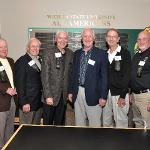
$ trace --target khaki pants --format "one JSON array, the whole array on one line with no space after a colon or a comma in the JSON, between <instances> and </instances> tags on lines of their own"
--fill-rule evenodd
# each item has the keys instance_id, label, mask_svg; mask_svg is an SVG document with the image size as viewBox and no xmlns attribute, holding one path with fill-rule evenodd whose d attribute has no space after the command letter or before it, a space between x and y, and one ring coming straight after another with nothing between
<instances>
[{"instance_id":1,"label":"khaki pants","mask_svg":"<svg viewBox=\"0 0 150 150\"><path fill-rule=\"evenodd\" d=\"M75 110L75 124L78 126L85 126L89 125L91 127L100 127L101 125L101 119L102 109L98 104L95 106L88 106L86 102L85 95L85 90L84 88L79 86L79 89L76 101L75 102L75 106L74 104Z\"/></svg>"},{"instance_id":2,"label":"khaki pants","mask_svg":"<svg viewBox=\"0 0 150 150\"><path fill-rule=\"evenodd\" d=\"M120 96L111 96L110 90L108 96L108 97L106 105L103 109L103 126L106 127L112 127L114 126L120 128L128 128L128 119L129 103L129 95L127 94L125 98L126 104L123 108L119 107L117 103Z\"/></svg>"},{"instance_id":3,"label":"khaki pants","mask_svg":"<svg viewBox=\"0 0 150 150\"><path fill-rule=\"evenodd\" d=\"M134 119L135 118L144 119L146 122L149 128L150 128L150 112L147 111L147 107L149 103L150 105L150 92L148 93L134 94L134 101L132 106L133 112ZM135 121L135 124L137 128L142 128L144 127L144 123L141 121Z\"/></svg>"}]
</instances>

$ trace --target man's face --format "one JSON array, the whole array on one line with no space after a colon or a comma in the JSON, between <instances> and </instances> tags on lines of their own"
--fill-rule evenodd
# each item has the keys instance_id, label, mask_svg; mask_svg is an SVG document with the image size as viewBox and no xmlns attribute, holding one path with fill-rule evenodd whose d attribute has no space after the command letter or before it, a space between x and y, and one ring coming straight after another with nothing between
<instances>
[{"instance_id":1,"label":"man's face","mask_svg":"<svg viewBox=\"0 0 150 150\"><path fill-rule=\"evenodd\" d=\"M28 53L29 53L33 56L38 56L40 48L39 42L37 40L33 40L33 42L32 40L28 48Z\"/></svg>"},{"instance_id":2,"label":"man's face","mask_svg":"<svg viewBox=\"0 0 150 150\"><path fill-rule=\"evenodd\" d=\"M6 58L8 53L8 49L7 44L5 41L1 40L0 41L0 57L2 58Z\"/></svg>"},{"instance_id":3,"label":"man's face","mask_svg":"<svg viewBox=\"0 0 150 150\"><path fill-rule=\"evenodd\" d=\"M116 47L118 44L120 37L118 37L118 33L115 31L111 30L107 33L106 37L107 45L108 43L109 47Z\"/></svg>"},{"instance_id":4,"label":"man's face","mask_svg":"<svg viewBox=\"0 0 150 150\"><path fill-rule=\"evenodd\" d=\"M61 32L57 35L56 40L57 46L59 49L63 49L67 46L68 42L68 37L67 33L63 32Z\"/></svg>"},{"instance_id":5,"label":"man's face","mask_svg":"<svg viewBox=\"0 0 150 150\"><path fill-rule=\"evenodd\" d=\"M141 51L144 51L150 47L150 34L145 32L141 32L138 36L137 41L137 43Z\"/></svg>"},{"instance_id":6,"label":"man's face","mask_svg":"<svg viewBox=\"0 0 150 150\"><path fill-rule=\"evenodd\" d=\"M82 35L82 38L84 49L89 49L93 47L93 43L95 39L93 33L94 32L90 29L86 29L86 31L85 29Z\"/></svg>"}]
</instances>

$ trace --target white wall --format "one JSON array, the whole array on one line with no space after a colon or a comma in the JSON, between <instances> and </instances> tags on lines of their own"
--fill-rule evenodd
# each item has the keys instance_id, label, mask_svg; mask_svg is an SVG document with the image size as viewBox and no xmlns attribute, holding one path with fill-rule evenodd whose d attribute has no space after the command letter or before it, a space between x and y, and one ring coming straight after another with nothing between
<instances>
[{"instance_id":1,"label":"white wall","mask_svg":"<svg viewBox=\"0 0 150 150\"><path fill-rule=\"evenodd\" d=\"M28 39L28 27L49 27L49 23L48 19L46 15L55 14L74 15L72 14L81 15L79 14L88 15L112 15L116 16L115 23L113 27L117 28L126 29L140 29L144 28L150 24L149 19L150 10L149 8L150 4L150 0L93 0L58 0L60 1L52 0L0 0L0 32L3 38L7 39L9 46L9 56L13 57L16 60L20 56L25 53L25 49L26 43Z\"/></svg>"}]
</instances>

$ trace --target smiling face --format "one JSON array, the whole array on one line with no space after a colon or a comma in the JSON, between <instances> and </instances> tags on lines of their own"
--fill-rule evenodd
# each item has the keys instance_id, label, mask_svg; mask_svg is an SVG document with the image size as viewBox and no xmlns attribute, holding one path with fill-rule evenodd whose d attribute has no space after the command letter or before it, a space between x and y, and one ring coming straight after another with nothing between
<instances>
[{"instance_id":1,"label":"smiling face","mask_svg":"<svg viewBox=\"0 0 150 150\"><path fill-rule=\"evenodd\" d=\"M84 30L82 34L82 39L84 50L90 50L93 46L93 45L95 38L94 31L92 29L88 28Z\"/></svg>"},{"instance_id":2,"label":"smiling face","mask_svg":"<svg viewBox=\"0 0 150 150\"><path fill-rule=\"evenodd\" d=\"M107 33L106 37L106 41L110 48L113 47L117 47L119 42L120 38L117 32L118 31L113 30L109 30Z\"/></svg>"},{"instance_id":3,"label":"smiling face","mask_svg":"<svg viewBox=\"0 0 150 150\"><path fill-rule=\"evenodd\" d=\"M28 46L28 50L27 48L28 53L29 53L33 56L38 56L39 55L40 45L39 41L35 39L33 39L29 42Z\"/></svg>"},{"instance_id":4,"label":"smiling face","mask_svg":"<svg viewBox=\"0 0 150 150\"><path fill-rule=\"evenodd\" d=\"M58 32L56 35L56 39L55 37L56 44L58 48L58 49L62 50L67 46L68 42L68 34L66 32L62 31Z\"/></svg>"},{"instance_id":5,"label":"smiling face","mask_svg":"<svg viewBox=\"0 0 150 150\"><path fill-rule=\"evenodd\" d=\"M150 33L149 33L145 31L144 31L140 33L139 34L137 39L137 43L140 50L143 51L147 50L150 46Z\"/></svg>"},{"instance_id":6,"label":"smiling face","mask_svg":"<svg viewBox=\"0 0 150 150\"><path fill-rule=\"evenodd\" d=\"M8 49L7 42L4 40L0 39L0 57L2 58L6 58L8 54Z\"/></svg>"}]
</instances>

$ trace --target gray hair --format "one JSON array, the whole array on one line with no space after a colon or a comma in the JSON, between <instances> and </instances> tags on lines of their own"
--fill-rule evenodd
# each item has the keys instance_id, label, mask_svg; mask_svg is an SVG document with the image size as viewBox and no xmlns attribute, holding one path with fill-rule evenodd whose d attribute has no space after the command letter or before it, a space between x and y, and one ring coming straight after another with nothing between
<instances>
[{"instance_id":1,"label":"gray hair","mask_svg":"<svg viewBox=\"0 0 150 150\"><path fill-rule=\"evenodd\" d=\"M4 41L6 44L7 46L7 42L4 38L0 38L0 41Z\"/></svg>"},{"instance_id":2,"label":"gray hair","mask_svg":"<svg viewBox=\"0 0 150 150\"><path fill-rule=\"evenodd\" d=\"M30 38L28 42L26 48L28 52L28 48L30 47L31 42L35 40L36 41L38 42L39 46L41 46L41 43L37 38L33 37L34 38Z\"/></svg>"},{"instance_id":3,"label":"gray hair","mask_svg":"<svg viewBox=\"0 0 150 150\"><path fill-rule=\"evenodd\" d=\"M118 35L118 37L120 37L120 33L118 29L112 28L111 28L107 30L106 35L106 37L109 31L113 31L117 33Z\"/></svg>"},{"instance_id":4,"label":"gray hair","mask_svg":"<svg viewBox=\"0 0 150 150\"><path fill-rule=\"evenodd\" d=\"M95 33L93 29L91 28L84 28L81 34L82 39L83 37L83 36L85 32L85 31L90 30L92 33L93 38L95 39Z\"/></svg>"},{"instance_id":5,"label":"gray hair","mask_svg":"<svg viewBox=\"0 0 150 150\"><path fill-rule=\"evenodd\" d=\"M67 36L68 38L68 32L62 31L57 31L55 37L55 39L58 37L60 33L65 33Z\"/></svg>"}]
</instances>

